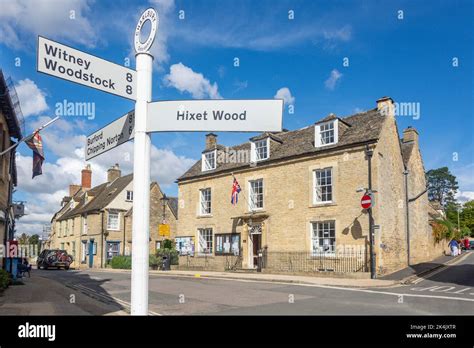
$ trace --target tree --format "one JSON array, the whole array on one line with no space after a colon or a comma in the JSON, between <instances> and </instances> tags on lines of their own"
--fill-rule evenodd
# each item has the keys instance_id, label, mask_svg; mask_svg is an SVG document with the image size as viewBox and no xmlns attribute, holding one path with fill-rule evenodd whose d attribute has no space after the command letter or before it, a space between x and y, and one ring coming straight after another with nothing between
<instances>
[{"instance_id":1,"label":"tree","mask_svg":"<svg viewBox=\"0 0 474 348\"><path fill-rule=\"evenodd\" d=\"M474 200L472 200L465 203L461 212L460 215L461 226L462 226L470 230L470 233L473 238L474 236Z\"/></svg>"},{"instance_id":2,"label":"tree","mask_svg":"<svg viewBox=\"0 0 474 348\"><path fill-rule=\"evenodd\" d=\"M444 208L450 203L455 203L455 199L454 197L458 189L458 183L455 176L451 174L447 167L443 167L441 168L429 170L426 174L427 183L428 187L428 197L430 201L438 201Z\"/></svg>"},{"instance_id":3,"label":"tree","mask_svg":"<svg viewBox=\"0 0 474 348\"><path fill-rule=\"evenodd\" d=\"M27 234L23 233L22 233L20 237L18 238L18 242L20 245L29 244L29 236Z\"/></svg>"}]
</instances>

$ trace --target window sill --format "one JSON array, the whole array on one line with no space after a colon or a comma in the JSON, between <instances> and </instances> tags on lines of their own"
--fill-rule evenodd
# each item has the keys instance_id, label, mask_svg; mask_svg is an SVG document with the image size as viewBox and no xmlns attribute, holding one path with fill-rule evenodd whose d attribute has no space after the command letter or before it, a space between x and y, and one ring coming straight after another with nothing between
<instances>
[{"instance_id":1,"label":"window sill","mask_svg":"<svg viewBox=\"0 0 474 348\"><path fill-rule=\"evenodd\" d=\"M205 214L201 215L197 215L197 218L211 218L214 216L211 214Z\"/></svg>"},{"instance_id":2,"label":"window sill","mask_svg":"<svg viewBox=\"0 0 474 348\"><path fill-rule=\"evenodd\" d=\"M326 202L322 203L313 203L313 204L308 207L310 208L315 208L324 207L337 206L337 203L335 202Z\"/></svg>"},{"instance_id":3,"label":"window sill","mask_svg":"<svg viewBox=\"0 0 474 348\"><path fill-rule=\"evenodd\" d=\"M214 258L214 254L195 254L194 257L199 258Z\"/></svg>"}]
</instances>

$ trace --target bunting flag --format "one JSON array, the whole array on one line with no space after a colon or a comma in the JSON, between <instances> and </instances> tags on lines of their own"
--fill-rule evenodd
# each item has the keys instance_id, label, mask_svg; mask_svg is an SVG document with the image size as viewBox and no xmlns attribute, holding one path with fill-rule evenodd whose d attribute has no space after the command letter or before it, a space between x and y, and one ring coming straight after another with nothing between
<instances>
[{"instance_id":1,"label":"bunting flag","mask_svg":"<svg viewBox=\"0 0 474 348\"><path fill-rule=\"evenodd\" d=\"M238 200L238 194L240 193L241 189L241 188L238 182L235 177L234 177L232 189L231 202L234 206L237 204Z\"/></svg>"},{"instance_id":2,"label":"bunting flag","mask_svg":"<svg viewBox=\"0 0 474 348\"><path fill-rule=\"evenodd\" d=\"M33 135L27 140L25 142L29 148L33 150L33 171L32 178L42 174L42 166L44 159L44 155L41 135L40 135L39 131L35 131Z\"/></svg>"}]
</instances>

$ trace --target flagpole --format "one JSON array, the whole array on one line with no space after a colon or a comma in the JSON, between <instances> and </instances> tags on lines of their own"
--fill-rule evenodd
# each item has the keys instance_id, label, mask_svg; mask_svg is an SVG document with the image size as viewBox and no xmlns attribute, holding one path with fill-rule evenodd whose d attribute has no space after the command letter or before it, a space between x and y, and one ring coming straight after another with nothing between
<instances>
[{"instance_id":1,"label":"flagpole","mask_svg":"<svg viewBox=\"0 0 474 348\"><path fill-rule=\"evenodd\" d=\"M49 121L48 122L37 129L31 134L22 138L16 143L0 153L0 156L4 156L3 155L17 147L19 144L27 140L33 136L33 135L47 127L56 121L61 117L57 116L55 118Z\"/></svg>"},{"instance_id":2,"label":"flagpole","mask_svg":"<svg viewBox=\"0 0 474 348\"><path fill-rule=\"evenodd\" d=\"M249 202L246 198L245 192L244 190L243 197L246 202L248 206L250 206ZM235 177L233 172L231 172L231 174L234 180L237 180L236 177ZM253 210L252 212L251 210L251 217L254 213ZM240 184L239 185L241 188Z\"/></svg>"}]
</instances>

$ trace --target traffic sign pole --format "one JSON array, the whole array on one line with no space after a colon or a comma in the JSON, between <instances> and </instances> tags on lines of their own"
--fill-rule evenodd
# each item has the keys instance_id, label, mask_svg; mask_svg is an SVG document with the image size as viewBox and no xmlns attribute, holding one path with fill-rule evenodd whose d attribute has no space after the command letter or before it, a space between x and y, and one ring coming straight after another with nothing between
<instances>
[{"instance_id":1,"label":"traffic sign pole","mask_svg":"<svg viewBox=\"0 0 474 348\"><path fill-rule=\"evenodd\" d=\"M150 190L150 150L151 142L150 135L146 132L147 116L147 104L151 101L152 89L152 67L153 57L148 53L137 53L136 58L137 82L137 98L135 106L135 129L134 152L134 167L133 190L134 194L133 205L132 255L131 298L131 315L148 315L148 308L149 246L149 212Z\"/></svg>"}]
</instances>

